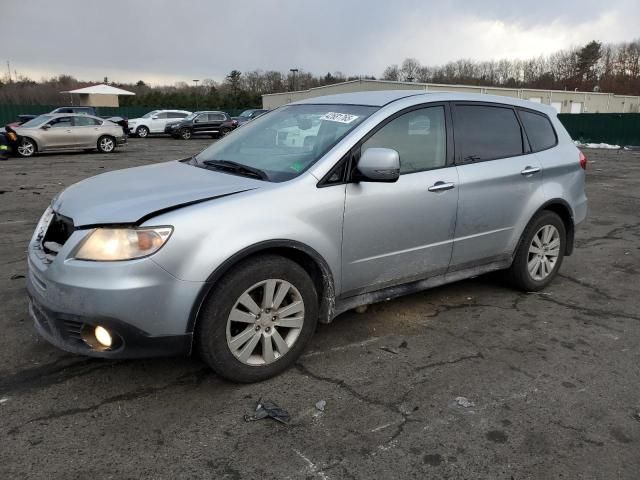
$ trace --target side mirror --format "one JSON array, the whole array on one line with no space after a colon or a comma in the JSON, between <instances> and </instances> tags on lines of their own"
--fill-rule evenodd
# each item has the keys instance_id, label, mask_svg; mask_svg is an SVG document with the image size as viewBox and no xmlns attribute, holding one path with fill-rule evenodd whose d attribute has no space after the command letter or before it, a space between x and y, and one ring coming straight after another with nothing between
<instances>
[{"instance_id":1,"label":"side mirror","mask_svg":"<svg viewBox=\"0 0 640 480\"><path fill-rule=\"evenodd\" d=\"M41 129L46 130L50 129L51 127L51 125L50 124L46 124L42 126Z\"/></svg>"},{"instance_id":2,"label":"side mirror","mask_svg":"<svg viewBox=\"0 0 640 480\"><path fill-rule=\"evenodd\" d=\"M157 116L152 116L152 120L156 120L160 117Z\"/></svg>"},{"instance_id":3,"label":"side mirror","mask_svg":"<svg viewBox=\"0 0 640 480\"><path fill-rule=\"evenodd\" d=\"M356 180L362 181L379 182L395 182L399 179L400 173L400 160L398 152L392 149L382 148L369 148L362 153L357 165L357 169Z\"/></svg>"}]
</instances>

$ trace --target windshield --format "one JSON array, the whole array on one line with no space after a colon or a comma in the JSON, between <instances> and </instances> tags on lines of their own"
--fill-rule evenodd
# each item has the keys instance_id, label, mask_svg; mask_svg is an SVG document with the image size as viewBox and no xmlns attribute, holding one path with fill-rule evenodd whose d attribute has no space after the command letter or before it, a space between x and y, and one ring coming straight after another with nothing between
<instances>
[{"instance_id":1,"label":"windshield","mask_svg":"<svg viewBox=\"0 0 640 480\"><path fill-rule=\"evenodd\" d=\"M197 164L204 167L206 161L227 161L261 170L267 175L268 180L278 182L288 180L297 176L316 162L341 139L374 112L378 108L352 105L290 105L267 113L248 123L223 139L213 144L195 157Z\"/></svg>"},{"instance_id":2,"label":"windshield","mask_svg":"<svg viewBox=\"0 0 640 480\"><path fill-rule=\"evenodd\" d=\"M42 115L37 117L36 117L20 125L19 126L19 127L24 128L36 127L41 125L55 117L47 115Z\"/></svg>"},{"instance_id":3,"label":"windshield","mask_svg":"<svg viewBox=\"0 0 640 480\"><path fill-rule=\"evenodd\" d=\"M150 118L158 112L160 111L158 110L154 110L156 111L152 111L142 116L144 117L141 118Z\"/></svg>"}]
</instances>

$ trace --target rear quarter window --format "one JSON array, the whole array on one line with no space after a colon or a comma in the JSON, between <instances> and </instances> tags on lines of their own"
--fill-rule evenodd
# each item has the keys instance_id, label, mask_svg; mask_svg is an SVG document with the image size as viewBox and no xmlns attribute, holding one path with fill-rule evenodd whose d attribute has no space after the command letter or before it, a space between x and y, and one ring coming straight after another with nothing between
<instances>
[{"instance_id":1,"label":"rear quarter window","mask_svg":"<svg viewBox=\"0 0 640 480\"><path fill-rule=\"evenodd\" d=\"M522 131L514 110L508 107L480 105L455 105L454 112L454 135L458 160L465 163L518 156L523 154L523 142Z\"/></svg>"},{"instance_id":2,"label":"rear quarter window","mask_svg":"<svg viewBox=\"0 0 640 480\"><path fill-rule=\"evenodd\" d=\"M549 119L546 115L524 110L519 110L519 115L523 125L533 153L534 152L545 150L554 146L557 144L557 136Z\"/></svg>"}]
</instances>

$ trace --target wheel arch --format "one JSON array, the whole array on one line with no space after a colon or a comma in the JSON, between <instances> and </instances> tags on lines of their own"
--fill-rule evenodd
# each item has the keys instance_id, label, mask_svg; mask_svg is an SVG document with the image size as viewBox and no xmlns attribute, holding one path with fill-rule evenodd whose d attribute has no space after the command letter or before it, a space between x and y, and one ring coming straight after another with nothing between
<instances>
[{"instance_id":1,"label":"wheel arch","mask_svg":"<svg viewBox=\"0 0 640 480\"><path fill-rule=\"evenodd\" d=\"M555 198L545 202L533 215L527 224L531 222L532 219L542 211L547 210L556 213L562 220L565 226L566 232L566 237L565 256L568 256L572 254L574 247L575 225L573 217L573 211L568 202L560 198Z\"/></svg>"},{"instance_id":2,"label":"wheel arch","mask_svg":"<svg viewBox=\"0 0 640 480\"><path fill-rule=\"evenodd\" d=\"M218 280L228 273L235 265L249 258L266 254L273 254L280 255L297 263L308 273L317 289L319 301L319 322L324 323L329 323L333 317L335 306L335 292L333 275L328 264L318 252L307 245L297 241L280 239L261 242L247 247L230 257L210 274L198 295L189 315L186 333L194 333L199 314L204 304Z\"/></svg>"}]
</instances>

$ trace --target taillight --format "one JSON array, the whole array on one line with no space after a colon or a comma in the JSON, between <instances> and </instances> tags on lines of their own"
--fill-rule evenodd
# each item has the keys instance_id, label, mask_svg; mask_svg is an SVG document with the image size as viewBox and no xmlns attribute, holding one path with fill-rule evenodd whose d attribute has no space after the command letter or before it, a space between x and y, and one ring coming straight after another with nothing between
<instances>
[{"instance_id":1,"label":"taillight","mask_svg":"<svg viewBox=\"0 0 640 480\"><path fill-rule=\"evenodd\" d=\"M587 166L587 159L583 152L580 151L579 158L580 167L584 170L586 170Z\"/></svg>"}]
</instances>

